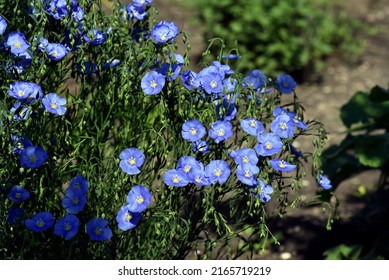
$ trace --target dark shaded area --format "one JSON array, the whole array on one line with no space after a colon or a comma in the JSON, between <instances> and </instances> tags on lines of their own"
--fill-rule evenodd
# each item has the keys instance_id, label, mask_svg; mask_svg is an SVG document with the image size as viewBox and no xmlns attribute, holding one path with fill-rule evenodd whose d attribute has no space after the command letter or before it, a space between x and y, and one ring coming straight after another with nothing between
<instances>
[{"instance_id":1,"label":"dark shaded area","mask_svg":"<svg viewBox=\"0 0 389 280\"><path fill-rule=\"evenodd\" d=\"M293 246L285 249L288 251L294 250L298 259L315 260L319 260L324 258L323 253L332 248L344 244L348 246L358 246L361 250L358 259L387 259L389 256L389 188L381 188L365 198L361 199L351 198L345 202L351 205L361 203L365 203L365 207L353 215L350 219L346 220L341 219L335 220L331 230L326 230L321 219L314 216L308 216L288 217L277 221L270 225L270 229L274 232L283 232L283 243L287 241L286 246ZM271 250L277 251L283 248L275 246Z\"/></svg>"}]
</instances>

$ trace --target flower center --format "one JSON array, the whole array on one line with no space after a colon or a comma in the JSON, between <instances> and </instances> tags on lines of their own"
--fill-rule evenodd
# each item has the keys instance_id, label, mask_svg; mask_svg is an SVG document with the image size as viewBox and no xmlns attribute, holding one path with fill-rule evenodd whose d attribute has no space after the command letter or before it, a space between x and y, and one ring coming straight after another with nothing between
<instances>
[{"instance_id":1,"label":"flower center","mask_svg":"<svg viewBox=\"0 0 389 280\"><path fill-rule=\"evenodd\" d=\"M151 87L154 88L157 86L157 82L154 80L152 80L150 84Z\"/></svg>"},{"instance_id":2,"label":"flower center","mask_svg":"<svg viewBox=\"0 0 389 280\"><path fill-rule=\"evenodd\" d=\"M256 123L255 120L251 120L250 123L251 128L252 127L256 127Z\"/></svg>"},{"instance_id":3,"label":"flower center","mask_svg":"<svg viewBox=\"0 0 389 280\"><path fill-rule=\"evenodd\" d=\"M197 133L197 129L193 128L191 128L190 131L192 135L196 135Z\"/></svg>"},{"instance_id":4,"label":"flower center","mask_svg":"<svg viewBox=\"0 0 389 280\"><path fill-rule=\"evenodd\" d=\"M135 165L136 163L136 161L134 157L130 157L130 159L128 161L130 165Z\"/></svg>"},{"instance_id":5,"label":"flower center","mask_svg":"<svg viewBox=\"0 0 389 280\"><path fill-rule=\"evenodd\" d=\"M25 96L24 95L25 93L21 90L19 90L17 94L19 97Z\"/></svg>"},{"instance_id":6,"label":"flower center","mask_svg":"<svg viewBox=\"0 0 389 280\"><path fill-rule=\"evenodd\" d=\"M286 166L286 165L285 161L282 160L278 162L278 166L281 168L285 168Z\"/></svg>"},{"instance_id":7,"label":"flower center","mask_svg":"<svg viewBox=\"0 0 389 280\"><path fill-rule=\"evenodd\" d=\"M191 166L190 165L186 165L184 168L184 170L187 174L191 169Z\"/></svg>"},{"instance_id":8,"label":"flower center","mask_svg":"<svg viewBox=\"0 0 389 280\"><path fill-rule=\"evenodd\" d=\"M244 176L248 178L252 176L251 172L249 170L245 170L244 172Z\"/></svg>"},{"instance_id":9,"label":"flower center","mask_svg":"<svg viewBox=\"0 0 389 280\"><path fill-rule=\"evenodd\" d=\"M201 179L198 175L197 177L196 175L195 180L197 183L201 183Z\"/></svg>"},{"instance_id":10,"label":"flower center","mask_svg":"<svg viewBox=\"0 0 389 280\"><path fill-rule=\"evenodd\" d=\"M98 227L96 227L94 231L96 235L101 235L102 233L102 229Z\"/></svg>"},{"instance_id":11,"label":"flower center","mask_svg":"<svg viewBox=\"0 0 389 280\"><path fill-rule=\"evenodd\" d=\"M265 144L265 148L269 150L270 149L272 148L272 144L270 142L266 142Z\"/></svg>"},{"instance_id":12,"label":"flower center","mask_svg":"<svg viewBox=\"0 0 389 280\"><path fill-rule=\"evenodd\" d=\"M214 172L215 176L220 177L222 173L220 169L218 168L214 170Z\"/></svg>"},{"instance_id":13,"label":"flower center","mask_svg":"<svg viewBox=\"0 0 389 280\"><path fill-rule=\"evenodd\" d=\"M225 131L223 129L219 129L218 132L218 136L224 136L225 135Z\"/></svg>"},{"instance_id":14,"label":"flower center","mask_svg":"<svg viewBox=\"0 0 389 280\"><path fill-rule=\"evenodd\" d=\"M242 159L242 160L244 163L248 163L249 162L249 158L246 156L245 155Z\"/></svg>"},{"instance_id":15,"label":"flower center","mask_svg":"<svg viewBox=\"0 0 389 280\"><path fill-rule=\"evenodd\" d=\"M41 228L44 227L45 223L42 219L39 219L36 223L37 226Z\"/></svg>"},{"instance_id":16,"label":"flower center","mask_svg":"<svg viewBox=\"0 0 389 280\"><path fill-rule=\"evenodd\" d=\"M15 196L16 198L20 198L21 197L21 193L16 193Z\"/></svg>"},{"instance_id":17,"label":"flower center","mask_svg":"<svg viewBox=\"0 0 389 280\"><path fill-rule=\"evenodd\" d=\"M73 227L68 223L66 223L65 226L65 230L68 231Z\"/></svg>"},{"instance_id":18,"label":"flower center","mask_svg":"<svg viewBox=\"0 0 389 280\"><path fill-rule=\"evenodd\" d=\"M180 180L178 176L176 175L175 174L172 178L172 181L175 183L179 183Z\"/></svg>"},{"instance_id":19,"label":"flower center","mask_svg":"<svg viewBox=\"0 0 389 280\"><path fill-rule=\"evenodd\" d=\"M126 213L125 218L128 222L129 221L132 219L132 215L130 213Z\"/></svg>"},{"instance_id":20,"label":"flower center","mask_svg":"<svg viewBox=\"0 0 389 280\"><path fill-rule=\"evenodd\" d=\"M35 155L31 155L33 156L30 156L30 162L36 162L37 160L36 156Z\"/></svg>"},{"instance_id":21,"label":"flower center","mask_svg":"<svg viewBox=\"0 0 389 280\"><path fill-rule=\"evenodd\" d=\"M56 109L58 107L56 103L52 102L54 103L51 103L51 107L52 109Z\"/></svg>"},{"instance_id":22,"label":"flower center","mask_svg":"<svg viewBox=\"0 0 389 280\"><path fill-rule=\"evenodd\" d=\"M144 200L143 196L140 195L136 197L136 201L138 204L142 204L144 201Z\"/></svg>"},{"instance_id":23,"label":"flower center","mask_svg":"<svg viewBox=\"0 0 389 280\"><path fill-rule=\"evenodd\" d=\"M283 130L285 130L287 127L286 123L282 122L283 123L280 123L279 127Z\"/></svg>"},{"instance_id":24,"label":"flower center","mask_svg":"<svg viewBox=\"0 0 389 280\"><path fill-rule=\"evenodd\" d=\"M212 88L216 88L217 86L217 82L213 80L210 82L211 89Z\"/></svg>"},{"instance_id":25,"label":"flower center","mask_svg":"<svg viewBox=\"0 0 389 280\"><path fill-rule=\"evenodd\" d=\"M78 203L79 205L79 199L80 198L76 197L72 199L73 204L77 205Z\"/></svg>"},{"instance_id":26,"label":"flower center","mask_svg":"<svg viewBox=\"0 0 389 280\"><path fill-rule=\"evenodd\" d=\"M166 38L166 34L164 33L160 35L160 39L163 41L164 41L168 38Z\"/></svg>"},{"instance_id":27,"label":"flower center","mask_svg":"<svg viewBox=\"0 0 389 280\"><path fill-rule=\"evenodd\" d=\"M16 48L20 48L21 47L21 43L18 41L17 42L16 41L14 45Z\"/></svg>"}]
</instances>

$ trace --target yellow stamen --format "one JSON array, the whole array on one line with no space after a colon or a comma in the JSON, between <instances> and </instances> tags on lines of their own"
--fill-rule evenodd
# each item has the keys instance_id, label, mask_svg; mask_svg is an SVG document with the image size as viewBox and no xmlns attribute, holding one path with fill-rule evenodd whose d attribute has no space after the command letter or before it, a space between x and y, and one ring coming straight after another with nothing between
<instances>
[{"instance_id":1,"label":"yellow stamen","mask_svg":"<svg viewBox=\"0 0 389 280\"><path fill-rule=\"evenodd\" d=\"M210 82L211 89L212 88L216 88L217 86L217 82L213 80Z\"/></svg>"},{"instance_id":2,"label":"yellow stamen","mask_svg":"<svg viewBox=\"0 0 389 280\"><path fill-rule=\"evenodd\" d=\"M176 176L173 176L173 179L172 179L174 183L179 183L179 181L180 181L178 176L174 175Z\"/></svg>"},{"instance_id":3,"label":"yellow stamen","mask_svg":"<svg viewBox=\"0 0 389 280\"><path fill-rule=\"evenodd\" d=\"M250 126L252 127L256 127L256 123L255 120L250 120Z\"/></svg>"},{"instance_id":4,"label":"yellow stamen","mask_svg":"<svg viewBox=\"0 0 389 280\"><path fill-rule=\"evenodd\" d=\"M225 135L225 131L223 129L219 129L218 132L218 136L224 136Z\"/></svg>"},{"instance_id":5,"label":"yellow stamen","mask_svg":"<svg viewBox=\"0 0 389 280\"><path fill-rule=\"evenodd\" d=\"M20 48L21 47L21 43L18 41L14 43L14 45L16 48Z\"/></svg>"},{"instance_id":6,"label":"yellow stamen","mask_svg":"<svg viewBox=\"0 0 389 280\"><path fill-rule=\"evenodd\" d=\"M272 148L272 144L270 142L266 142L265 147L267 149L271 149Z\"/></svg>"},{"instance_id":7,"label":"yellow stamen","mask_svg":"<svg viewBox=\"0 0 389 280\"><path fill-rule=\"evenodd\" d=\"M135 165L136 163L136 162L135 158L131 157L128 161L130 165Z\"/></svg>"},{"instance_id":8,"label":"yellow stamen","mask_svg":"<svg viewBox=\"0 0 389 280\"><path fill-rule=\"evenodd\" d=\"M197 130L195 128L191 128L190 131L192 135L196 135L197 134Z\"/></svg>"},{"instance_id":9,"label":"yellow stamen","mask_svg":"<svg viewBox=\"0 0 389 280\"><path fill-rule=\"evenodd\" d=\"M155 80L154 80L152 81L151 81L150 85L153 89L154 88L158 85L157 84Z\"/></svg>"},{"instance_id":10,"label":"yellow stamen","mask_svg":"<svg viewBox=\"0 0 389 280\"><path fill-rule=\"evenodd\" d=\"M220 169L218 168L214 170L214 172L215 176L220 177L222 173Z\"/></svg>"},{"instance_id":11,"label":"yellow stamen","mask_svg":"<svg viewBox=\"0 0 389 280\"><path fill-rule=\"evenodd\" d=\"M139 195L138 197L137 195L136 201L138 204L142 204L144 201L144 200L143 196Z\"/></svg>"}]
</instances>

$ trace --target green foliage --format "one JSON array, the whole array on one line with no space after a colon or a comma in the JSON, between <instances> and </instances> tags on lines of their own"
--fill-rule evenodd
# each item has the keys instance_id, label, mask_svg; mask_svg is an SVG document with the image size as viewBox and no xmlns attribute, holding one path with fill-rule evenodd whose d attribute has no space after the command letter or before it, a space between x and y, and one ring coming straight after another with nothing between
<instances>
[{"instance_id":1,"label":"green foliage","mask_svg":"<svg viewBox=\"0 0 389 280\"><path fill-rule=\"evenodd\" d=\"M386 178L388 174L387 168L389 160L389 133L388 129L389 113L389 91L379 86L375 86L368 92L357 92L341 109L340 115L343 122L348 129L345 139L338 145L331 146L322 154L325 161L326 173L331 177L334 188L342 181L364 170L373 169L380 169L382 172L382 178Z\"/></svg>"},{"instance_id":2,"label":"green foliage","mask_svg":"<svg viewBox=\"0 0 389 280\"><path fill-rule=\"evenodd\" d=\"M266 73L282 72L293 73L301 73L306 77L319 72L323 66L325 57L341 50L343 54L354 55L360 54L362 50L362 42L356 36L356 30L361 28L362 24L348 17L341 7L335 7L330 1L290 0L196 0L189 3L191 7L197 8L196 18L199 26L201 26L206 39L217 37L223 38L228 49L233 47L240 56L239 68L244 70L256 68L260 69ZM218 55L213 49L213 55Z\"/></svg>"},{"instance_id":3,"label":"green foliage","mask_svg":"<svg viewBox=\"0 0 389 280\"><path fill-rule=\"evenodd\" d=\"M328 250L324 252L325 259L330 260L356 260L360 258L361 250L362 252L362 247L358 245L350 246L343 244L340 245L335 247Z\"/></svg>"},{"instance_id":4,"label":"green foliage","mask_svg":"<svg viewBox=\"0 0 389 280\"><path fill-rule=\"evenodd\" d=\"M258 91L242 86L243 73L232 74L238 86L230 92L219 92L226 99L236 94L237 117L232 122L235 134L230 140L217 143L211 140L209 153L194 153L191 144L181 136L182 123L191 119L198 119L209 129L218 118L215 108L222 100L200 89L188 90L179 79L168 81L158 95L146 95L141 86L141 79L161 62L174 63L175 44L159 44L147 36L133 37L137 30L151 31L156 11L154 7L147 7L147 17L143 20L123 19L123 7L115 3L112 16L104 14L98 1L76 1L86 12L82 28L68 16L57 21L45 11L41 1L14 1L12 8L5 0L0 0L1 14L8 21L7 33L17 30L23 33L30 44L31 64L20 71L14 67L15 59L7 49L0 52L0 73L2 94L0 98L0 200L0 255L2 259L182 259L189 256L204 259L219 256L220 247L228 252L227 258L235 258L247 252L253 254L265 249L269 241L278 242L267 227L268 219L282 215L299 204L303 178L307 175L305 162L311 161L314 175L321 172L320 154L326 139L325 129L321 123L311 120L304 120L304 109L294 91L291 99L285 102L281 93L275 89L265 95L266 87L275 88L275 77L268 77L268 82ZM276 156L296 165L296 171L288 173L275 171L269 163L270 157L262 157L258 165L260 171L257 177L273 187L274 211L269 211L258 189L251 189L238 180L235 173L237 167L230 156L230 151L245 147L253 148L257 142L256 137L246 135L239 124L242 119L252 117L261 121L268 131L274 119L273 112L277 105L290 111L306 122L308 130L296 129L293 136L282 140L283 147ZM81 223L76 236L68 240L54 234L52 228L41 232L33 232L22 222L11 223L7 220L12 207L19 207L25 211L22 219L29 219L41 211L49 211L57 221L67 213L61 203L70 182L78 174L82 174L89 183L86 206L77 216ZM188 155L193 156L205 166L212 160L225 160L231 167L231 175L226 183L200 187L193 182L182 188L167 186L163 177L167 170L175 169L179 158ZM25 120L15 120L11 109L16 100L9 95L10 85L17 81L27 81L39 84L45 95L54 92L66 98L66 114L60 116L49 113L38 99L22 105L32 112ZM145 185L152 194L152 201L133 230L125 231L117 227L116 215L134 185ZM38 168L23 167L15 148L14 135L27 137L35 145L42 147L48 154L48 160ZM136 147L144 153L145 161L138 175L129 175L119 168L119 154L128 147ZM40 50L40 38L63 43L69 40L72 45L81 40L80 44L59 61L51 61L46 52ZM111 238L103 242L91 241L86 231L86 222L95 217L106 219L113 233ZM107 34L104 44L92 45L79 32L96 28ZM21 185L30 192L30 199L16 204L7 197L14 185ZM314 142L314 152L297 155L291 151L291 145L299 138ZM103 63L118 59L121 63L115 68L103 68ZM230 251L232 240L238 240L240 247ZM96 71L89 72L86 63L95 63ZM186 34L182 31L176 40L187 41ZM36 14L26 14L32 2ZM187 47L183 68L188 64L189 55ZM21 110L16 110L16 116L21 116Z\"/></svg>"}]
</instances>

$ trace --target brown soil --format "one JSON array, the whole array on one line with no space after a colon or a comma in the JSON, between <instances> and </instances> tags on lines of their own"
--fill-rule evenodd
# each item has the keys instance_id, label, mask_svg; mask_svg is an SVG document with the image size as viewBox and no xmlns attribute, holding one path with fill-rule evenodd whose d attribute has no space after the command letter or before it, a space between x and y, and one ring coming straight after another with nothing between
<instances>
[{"instance_id":1,"label":"brown soil","mask_svg":"<svg viewBox=\"0 0 389 280\"><path fill-rule=\"evenodd\" d=\"M367 91L375 85L387 88L389 80L389 35L389 4L387 0L349 0L345 5L350 17L358 18L370 26L379 27L380 33L371 36L365 32L361 32L366 44L365 53L356 61L350 62L338 56L333 56L328 59L320 82L299 85L297 91L300 100L304 105L308 119L315 119L324 123L329 134L328 141L328 146L339 143L344 137L345 128L339 116L339 110L350 98L356 91ZM336 195L340 202L339 217L335 222L331 231L325 229L326 217L322 212L322 208L316 207L302 207L295 209L279 220L270 225L273 231L282 235L280 246L271 246L265 255L258 254L253 257L259 259L323 259L323 251L343 243L348 244L354 240L352 233L356 226L349 222L353 216L365 206L367 200L358 197L358 187L363 186L370 192L374 190L378 180L379 173L375 171L369 171L345 181L337 188ZM183 0L154 0L155 4L159 9L159 19L167 20L176 22L182 30L188 31L192 48L191 53L193 59L198 59L206 48L198 28L188 19L191 12L183 7ZM307 192L302 195L305 198L315 194L317 188L312 178L308 178L305 183ZM310 143L302 143L302 149Z\"/></svg>"}]
</instances>

